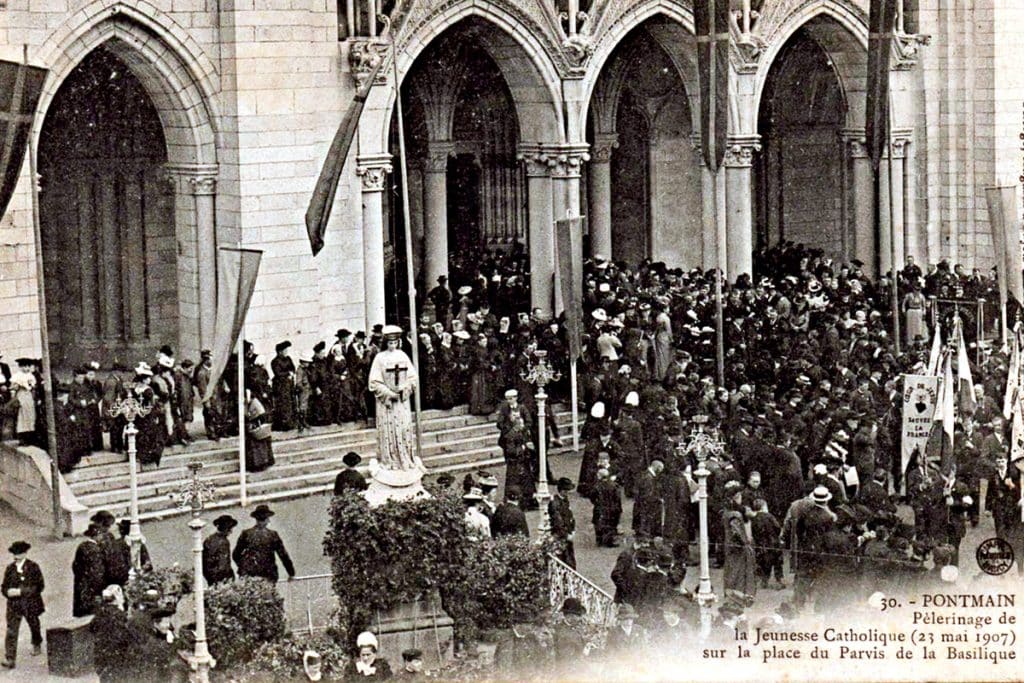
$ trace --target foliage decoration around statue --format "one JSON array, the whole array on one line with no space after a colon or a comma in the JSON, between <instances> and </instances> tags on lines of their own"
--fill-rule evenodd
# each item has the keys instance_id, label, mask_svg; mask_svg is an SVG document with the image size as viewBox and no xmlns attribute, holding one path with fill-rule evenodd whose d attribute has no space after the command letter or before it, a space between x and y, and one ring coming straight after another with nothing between
<instances>
[{"instance_id":1,"label":"foliage decoration around statue","mask_svg":"<svg viewBox=\"0 0 1024 683\"><path fill-rule=\"evenodd\" d=\"M460 497L455 492L442 492L432 497L390 502L371 508L361 496L351 492L332 500L330 526L324 540L324 554L331 559L333 573L332 586L340 602L338 636L351 644L358 633L373 624L375 615L438 593L443 606L464 638L477 639L485 631L510 628L515 623L537 619L547 607L548 587L546 548L521 537L507 537L477 542L469 540L464 520L465 509Z\"/></svg>"},{"instance_id":2,"label":"foliage decoration around statue","mask_svg":"<svg viewBox=\"0 0 1024 683\"><path fill-rule=\"evenodd\" d=\"M248 662L262 645L280 640L286 635L286 624L283 599L272 582L257 577L241 577L233 581L218 583L208 588L205 595L207 634L209 650L218 663L217 668L226 669Z\"/></svg>"}]
</instances>

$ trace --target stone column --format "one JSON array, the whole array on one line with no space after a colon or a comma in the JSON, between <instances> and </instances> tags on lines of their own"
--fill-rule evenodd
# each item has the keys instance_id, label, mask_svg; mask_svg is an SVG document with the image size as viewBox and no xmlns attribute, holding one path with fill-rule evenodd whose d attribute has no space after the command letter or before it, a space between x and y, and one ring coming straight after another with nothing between
<instances>
[{"instance_id":1,"label":"stone column","mask_svg":"<svg viewBox=\"0 0 1024 683\"><path fill-rule=\"evenodd\" d=\"M357 174L361 181L362 199L365 329L370 330L373 324L384 324L386 311L384 249L383 195L388 175L392 170L390 154L375 154L373 155L360 155L357 159Z\"/></svg>"},{"instance_id":2,"label":"stone column","mask_svg":"<svg viewBox=\"0 0 1024 683\"><path fill-rule=\"evenodd\" d=\"M892 145L893 152L891 162L892 182L890 186L890 166L888 154L883 155L879 170L879 220L881 241L879 259L882 274L886 273L894 267L899 269L905 260L904 207L904 167L905 149L908 139L894 131ZM893 206L890 212L890 200Z\"/></svg>"},{"instance_id":3,"label":"stone column","mask_svg":"<svg viewBox=\"0 0 1024 683\"><path fill-rule=\"evenodd\" d=\"M752 166L754 152L760 151L760 135L751 135L730 137L730 145L726 153L723 164L725 168L727 201L726 223L727 227L727 254L728 264L727 271L729 280L734 281L741 273L752 276L753 240Z\"/></svg>"},{"instance_id":4,"label":"stone column","mask_svg":"<svg viewBox=\"0 0 1024 683\"><path fill-rule=\"evenodd\" d=\"M589 174L589 205L588 216L590 232L590 255L601 255L609 259L613 258L612 228L611 221L611 158L613 150L618 146L617 133L602 133L596 135L592 149L591 162L588 168Z\"/></svg>"},{"instance_id":5,"label":"stone column","mask_svg":"<svg viewBox=\"0 0 1024 683\"><path fill-rule=\"evenodd\" d=\"M849 197L852 208L853 257L864 263L864 272L873 277L877 272L876 243L874 231L874 200L873 177L870 161L867 153L866 140L862 131L845 132L850 165L852 169L851 176L852 183L849 189Z\"/></svg>"},{"instance_id":6,"label":"stone column","mask_svg":"<svg viewBox=\"0 0 1024 683\"><path fill-rule=\"evenodd\" d=\"M546 314L551 315L553 308L553 303L555 259L553 232L554 211L551 172L553 160L534 146L522 146L516 158L525 164L527 181L528 225L528 246L530 265L531 308L539 308Z\"/></svg>"},{"instance_id":7,"label":"stone column","mask_svg":"<svg viewBox=\"0 0 1024 683\"><path fill-rule=\"evenodd\" d=\"M430 141L424 167L424 259L425 275L423 279L425 291L429 291L436 283L439 276L448 276L448 270L447 181L447 166L449 157L454 150L454 143L447 141Z\"/></svg>"},{"instance_id":8,"label":"stone column","mask_svg":"<svg viewBox=\"0 0 1024 683\"><path fill-rule=\"evenodd\" d=\"M214 340L217 298L217 252L218 246L216 216L216 181L219 168L215 165L193 164L173 164L165 167L167 177L176 195L176 220L180 221L182 214L189 215L188 228L195 231L195 252L189 255L196 260L192 271L195 275L195 298L183 297L197 308L195 316L198 327L198 337L194 342L201 348L211 348ZM181 350L183 354L186 350L184 346Z\"/></svg>"},{"instance_id":9,"label":"stone column","mask_svg":"<svg viewBox=\"0 0 1024 683\"><path fill-rule=\"evenodd\" d=\"M207 349L212 348L215 330L217 294L217 246L215 211L216 189L216 175L196 175L189 178L189 184L195 197L198 240L199 317L200 321L200 339L201 347Z\"/></svg>"}]
</instances>

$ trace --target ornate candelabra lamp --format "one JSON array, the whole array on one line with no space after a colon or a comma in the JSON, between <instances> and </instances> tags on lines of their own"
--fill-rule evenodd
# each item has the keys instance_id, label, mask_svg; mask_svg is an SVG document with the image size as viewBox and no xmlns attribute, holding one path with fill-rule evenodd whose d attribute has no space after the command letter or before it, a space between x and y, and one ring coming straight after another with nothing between
<instances>
[{"instance_id":1,"label":"ornate candelabra lamp","mask_svg":"<svg viewBox=\"0 0 1024 683\"><path fill-rule=\"evenodd\" d=\"M535 396L537 402L538 416L538 443L539 469L536 498L541 510L541 520L539 528L541 539L546 538L550 532L550 519L548 514L547 503L551 497L548 485L547 474L547 459L546 444L547 440L545 404L548 397L544 386L561 378L561 374L546 363L547 352L543 350L535 350L534 355L535 361L528 370L522 373L522 377L526 382L536 385L537 389Z\"/></svg>"},{"instance_id":2,"label":"ornate candelabra lamp","mask_svg":"<svg viewBox=\"0 0 1024 683\"><path fill-rule=\"evenodd\" d=\"M141 570L141 548L144 541L141 531L139 516L138 483L136 438L139 432L134 422L137 418L146 416L151 412L152 406L144 404L132 395L117 400L106 410L110 417L122 416L128 421L124 431L127 441L129 468L130 492L130 529L128 539L130 549L131 563L130 574L132 578Z\"/></svg>"},{"instance_id":3,"label":"ornate candelabra lamp","mask_svg":"<svg viewBox=\"0 0 1024 683\"><path fill-rule=\"evenodd\" d=\"M704 415L696 415L692 420L694 427L687 442L680 445L685 455L695 455L698 465L697 469L694 473L698 481L700 576L697 598L700 607L701 623L700 638L707 638L710 634L712 619L711 610L716 598L711 586L709 552L707 479L711 472L705 467L709 457L721 455L724 451L724 445L719 439L717 433L707 430L708 417Z\"/></svg>"},{"instance_id":4,"label":"ornate candelabra lamp","mask_svg":"<svg viewBox=\"0 0 1024 683\"><path fill-rule=\"evenodd\" d=\"M172 497L178 504L178 508L190 508L193 516L188 525L193 535L195 621L195 645L193 654L181 654L182 658L188 663L191 671L190 680L200 683L209 683L209 670L217 664L209 653L206 634L205 615L205 593L202 566L203 538L202 533L205 523L200 517L206 503L216 498L216 490L210 483L202 481L198 476L204 464L193 460L187 465L191 476Z\"/></svg>"}]
</instances>

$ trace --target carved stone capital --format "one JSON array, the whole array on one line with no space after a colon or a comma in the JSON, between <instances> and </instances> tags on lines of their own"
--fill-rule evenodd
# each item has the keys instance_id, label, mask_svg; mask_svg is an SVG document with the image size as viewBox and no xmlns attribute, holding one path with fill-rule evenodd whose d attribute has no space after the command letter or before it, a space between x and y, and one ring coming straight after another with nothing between
<instances>
[{"instance_id":1,"label":"carved stone capital","mask_svg":"<svg viewBox=\"0 0 1024 683\"><path fill-rule=\"evenodd\" d=\"M557 164L553 154L548 153L542 145L520 145L516 156L517 160L523 163L528 177L547 177L552 175L552 170Z\"/></svg>"},{"instance_id":2,"label":"carved stone capital","mask_svg":"<svg viewBox=\"0 0 1024 683\"><path fill-rule=\"evenodd\" d=\"M362 155L357 158L357 165L356 174L361 180L361 188L363 192L382 192L385 188L387 177L392 171L391 154Z\"/></svg>"},{"instance_id":3,"label":"carved stone capital","mask_svg":"<svg viewBox=\"0 0 1024 683\"><path fill-rule=\"evenodd\" d=\"M839 136L850 158L859 159L867 158L868 154L866 137L863 129L845 129L839 132Z\"/></svg>"},{"instance_id":4,"label":"carved stone capital","mask_svg":"<svg viewBox=\"0 0 1024 683\"><path fill-rule=\"evenodd\" d=\"M594 51L594 46L590 37L580 34L576 34L565 39L562 44L563 53L571 71L576 72L581 72L585 69L587 62Z\"/></svg>"},{"instance_id":5,"label":"carved stone capital","mask_svg":"<svg viewBox=\"0 0 1024 683\"><path fill-rule=\"evenodd\" d=\"M590 149L591 159L592 163L609 163L614 149L619 146L618 135L614 133L602 133L596 135Z\"/></svg>"},{"instance_id":6,"label":"carved stone capital","mask_svg":"<svg viewBox=\"0 0 1024 683\"><path fill-rule=\"evenodd\" d=\"M748 136L734 136L729 138L728 143L728 147L724 156L723 165L729 167L740 168L751 167L753 164L753 155L761 150L760 135L750 135Z\"/></svg>"},{"instance_id":7,"label":"carved stone capital","mask_svg":"<svg viewBox=\"0 0 1024 683\"><path fill-rule=\"evenodd\" d=\"M375 38L354 38L349 40L349 57L350 69L357 88L363 88L372 71L386 59L388 50L388 44ZM382 84L386 82L387 70L382 68L378 73L375 83Z\"/></svg>"},{"instance_id":8,"label":"carved stone capital","mask_svg":"<svg viewBox=\"0 0 1024 683\"><path fill-rule=\"evenodd\" d=\"M455 143L448 141L430 141L427 146L426 154L423 158L423 170L428 173L447 173L448 161L455 151Z\"/></svg>"},{"instance_id":9,"label":"carved stone capital","mask_svg":"<svg viewBox=\"0 0 1024 683\"><path fill-rule=\"evenodd\" d=\"M932 37L924 34L905 34L897 32L892 44L893 48L891 66L892 70L899 70L903 71L912 69L918 61L918 55L921 47L929 45Z\"/></svg>"},{"instance_id":10,"label":"carved stone capital","mask_svg":"<svg viewBox=\"0 0 1024 683\"><path fill-rule=\"evenodd\" d=\"M197 196L207 196L216 194L216 184L218 173L217 165L201 164L168 164L163 168L169 191L191 194Z\"/></svg>"},{"instance_id":11,"label":"carved stone capital","mask_svg":"<svg viewBox=\"0 0 1024 683\"><path fill-rule=\"evenodd\" d=\"M589 144L583 143L552 146L550 154L554 157L555 163L552 169L552 178L567 178L580 177L584 163L590 160Z\"/></svg>"}]
</instances>

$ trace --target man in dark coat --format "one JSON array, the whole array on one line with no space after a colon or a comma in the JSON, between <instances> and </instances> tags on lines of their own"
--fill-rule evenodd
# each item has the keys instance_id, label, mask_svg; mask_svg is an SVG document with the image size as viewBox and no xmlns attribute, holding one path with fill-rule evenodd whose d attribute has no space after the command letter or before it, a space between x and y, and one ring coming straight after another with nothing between
<instances>
[{"instance_id":1,"label":"man in dark coat","mask_svg":"<svg viewBox=\"0 0 1024 683\"><path fill-rule=\"evenodd\" d=\"M221 427L221 392L214 389L209 400L204 400L211 378L210 372L212 365L212 352L205 348L201 353L200 363L193 372L193 383L202 406L203 419L207 437L212 441L219 441L222 432Z\"/></svg>"},{"instance_id":2,"label":"man in dark coat","mask_svg":"<svg viewBox=\"0 0 1024 683\"><path fill-rule=\"evenodd\" d=\"M825 537L836 521L836 515L827 507L832 495L825 486L817 486L812 493L813 506L804 512L796 523L796 533L799 550L794 593L794 605L801 608L811 595L813 586L828 565L823 554Z\"/></svg>"},{"instance_id":3,"label":"man in dark coat","mask_svg":"<svg viewBox=\"0 0 1024 683\"><path fill-rule=\"evenodd\" d=\"M559 542L561 549L556 556L575 570L576 562L573 542L575 531L575 519L568 500L568 493L576 487L570 479L563 477L558 480L556 494L548 504L548 511L550 522L552 538Z\"/></svg>"},{"instance_id":4,"label":"man in dark coat","mask_svg":"<svg viewBox=\"0 0 1024 683\"><path fill-rule=\"evenodd\" d=\"M662 494L659 477L664 467L661 460L653 460L648 467L637 479L632 528L638 534L643 534L651 538L662 535Z\"/></svg>"},{"instance_id":5,"label":"man in dark coat","mask_svg":"<svg viewBox=\"0 0 1024 683\"><path fill-rule=\"evenodd\" d=\"M597 472L597 479L593 486L590 497L593 504L593 510L592 521L594 525L597 543L599 547L618 547L616 537L622 510L621 492L615 480L610 474L608 469L600 468Z\"/></svg>"},{"instance_id":6,"label":"man in dark coat","mask_svg":"<svg viewBox=\"0 0 1024 683\"><path fill-rule=\"evenodd\" d=\"M103 550L96 539L102 531L96 524L90 524L85 533L85 538L76 550L72 565L73 579L73 616L80 617L92 614L106 584L106 568Z\"/></svg>"},{"instance_id":7,"label":"man in dark coat","mask_svg":"<svg viewBox=\"0 0 1024 683\"><path fill-rule=\"evenodd\" d=\"M231 562L231 550L229 536L232 529L237 525L237 521L229 515L222 515L215 519L213 523L216 528L216 532L205 539L203 544L202 561L203 574L208 584L212 585L222 581L232 581L236 577Z\"/></svg>"},{"instance_id":8,"label":"man in dark coat","mask_svg":"<svg viewBox=\"0 0 1024 683\"><path fill-rule=\"evenodd\" d=\"M520 491L515 487L507 487L504 502L496 507L491 520L491 531L492 537L517 534L529 538L529 529L524 511L519 507Z\"/></svg>"},{"instance_id":9,"label":"man in dark coat","mask_svg":"<svg viewBox=\"0 0 1024 683\"><path fill-rule=\"evenodd\" d=\"M276 531L267 528L270 517L275 514L264 504L260 504L250 515L257 521L254 526L241 533L232 556L238 568L238 576L258 576L276 583L279 577L276 559L279 558L289 577L294 579L295 569L291 559L285 548L282 540Z\"/></svg>"},{"instance_id":10,"label":"man in dark coat","mask_svg":"<svg viewBox=\"0 0 1024 683\"><path fill-rule=\"evenodd\" d=\"M126 560L121 547L111 530L116 518L109 512L105 510L100 510L91 517L90 521L98 527L100 531L96 537L96 541L102 549L105 569L105 580L102 588L112 584L123 586L127 584L131 568L130 554Z\"/></svg>"},{"instance_id":11,"label":"man in dark coat","mask_svg":"<svg viewBox=\"0 0 1024 683\"><path fill-rule=\"evenodd\" d=\"M42 595L44 588L44 579L38 564L27 558L27 553L31 546L27 542L19 541L12 544L8 549L15 559L7 566L0 587L0 591L7 600L6 619L5 658L1 664L6 668L13 669L15 665L21 620L25 620L29 625L34 656L41 653L42 636L39 617L45 611Z\"/></svg>"},{"instance_id":12,"label":"man in dark coat","mask_svg":"<svg viewBox=\"0 0 1024 683\"><path fill-rule=\"evenodd\" d=\"M343 456L343 463L346 468L339 472L335 480L333 494L335 497L341 495L348 490L353 490L359 492L364 491L369 487L363 475L356 468L361 462L361 456L354 452L350 451Z\"/></svg>"}]
</instances>

